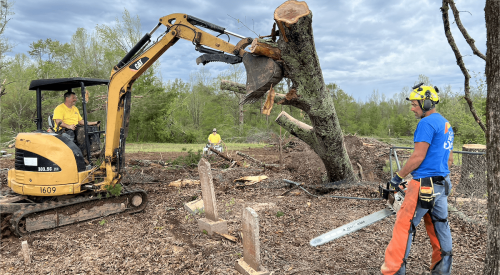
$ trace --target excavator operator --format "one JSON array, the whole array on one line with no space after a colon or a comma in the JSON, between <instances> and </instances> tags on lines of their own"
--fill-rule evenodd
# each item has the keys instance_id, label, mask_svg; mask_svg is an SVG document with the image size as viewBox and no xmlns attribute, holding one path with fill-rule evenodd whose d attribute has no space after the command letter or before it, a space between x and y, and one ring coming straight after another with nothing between
<instances>
[{"instance_id":1,"label":"excavator operator","mask_svg":"<svg viewBox=\"0 0 500 275\"><path fill-rule=\"evenodd\" d=\"M69 91L64 94L64 102L56 107L54 111L53 119L55 123L54 131L58 132L62 130L64 134L68 135L73 142L75 135L75 130L77 125L84 125L84 121L80 114L78 109L75 105L77 98L76 93ZM97 125L101 122L98 121L96 122L88 122L88 126Z\"/></svg>"},{"instance_id":2,"label":"excavator operator","mask_svg":"<svg viewBox=\"0 0 500 275\"><path fill-rule=\"evenodd\" d=\"M218 145L222 142L221 137L217 132L216 128L213 128L213 130L212 134L209 135L208 140L208 144L209 142L210 146L212 145Z\"/></svg>"}]
</instances>

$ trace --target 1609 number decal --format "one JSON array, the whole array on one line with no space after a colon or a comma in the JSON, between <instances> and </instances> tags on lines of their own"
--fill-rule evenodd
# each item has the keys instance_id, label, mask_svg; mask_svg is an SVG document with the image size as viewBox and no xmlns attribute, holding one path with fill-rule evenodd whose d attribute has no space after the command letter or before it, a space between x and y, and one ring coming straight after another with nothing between
<instances>
[{"instance_id":1,"label":"1609 number decal","mask_svg":"<svg viewBox=\"0 0 500 275\"><path fill-rule=\"evenodd\" d=\"M49 194L56 193L56 187L40 187L40 192L44 194Z\"/></svg>"}]
</instances>

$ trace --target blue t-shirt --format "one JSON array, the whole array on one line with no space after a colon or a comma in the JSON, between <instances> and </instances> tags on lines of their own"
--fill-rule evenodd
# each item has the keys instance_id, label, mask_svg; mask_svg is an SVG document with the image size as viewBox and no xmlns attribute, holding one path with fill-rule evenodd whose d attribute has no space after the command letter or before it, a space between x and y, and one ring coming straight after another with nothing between
<instances>
[{"instance_id":1,"label":"blue t-shirt","mask_svg":"<svg viewBox=\"0 0 500 275\"><path fill-rule=\"evenodd\" d=\"M436 176L446 176L450 173L448 163L449 155L453 148L454 133L449 122L439 113L434 113L422 119L418 124L414 134L414 142L426 142L430 145L423 161L418 168L411 173L414 179Z\"/></svg>"}]
</instances>

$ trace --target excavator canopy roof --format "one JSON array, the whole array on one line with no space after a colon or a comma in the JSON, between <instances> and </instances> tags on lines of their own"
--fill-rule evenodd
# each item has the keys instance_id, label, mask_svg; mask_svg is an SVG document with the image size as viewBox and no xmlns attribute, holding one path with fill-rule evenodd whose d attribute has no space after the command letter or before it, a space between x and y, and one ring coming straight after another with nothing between
<instances>
[{"instance_id":1,"label":"excavator canopy roof","mask_svg":"<svg viewBox=\"0 0 500 275\"><path fill-rule=\"evenodd\" d=\"M29 90L36 90L40 87L40 90L59 91L68 90L74 88L81 88L81 82L83 82L86 87L90 86L101 85L105 85L109 84L109 79L103 79L83 78L77 77L75 78L64 78L48 79L44 79L32 80L30 84Z\"/></svg>"}]
</instances>

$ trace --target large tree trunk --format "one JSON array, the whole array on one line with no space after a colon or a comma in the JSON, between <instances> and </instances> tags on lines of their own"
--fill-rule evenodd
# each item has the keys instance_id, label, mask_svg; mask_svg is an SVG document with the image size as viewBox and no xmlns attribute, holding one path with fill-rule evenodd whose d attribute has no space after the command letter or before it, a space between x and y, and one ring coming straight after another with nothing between
<instances>
[{"instance_id":1,"label":"large tree trunk","mask_svg":"<svg viewBox=\"0 0 500 275\"><path fill-rule=\"evenodd\" d=\"M500 1L496 0L486 0L485 14L487 33L486 73L487 87L487 94L486 117L487 129L486 133L487 153L486 157L487 161L488 216L488 243L485 263L484 274L500 274Z\"/></svg>"},{"instance_id":2,"label":"large tree trunk","mask_svg":"<svg viewBox=\"0 0 500 275\"><path fill-rule=\"evenodd\" d=\"M275 12L275 18L280 30L280 37L278 41L278 45L283 63L284 75L292 81L292 86L286 98L282 104L294 106L304 111L309 117L312 125L309 129L285 113L280 114L276 122L288 131L307 143L321 158L326 168L329 181L352 180L356 178L344 145L343 136L335 110L332 97L327 92L313 38L312 21L312 15L305 2L293 1L287 1L277 8Z\"/></svg>"}]
</instances>

